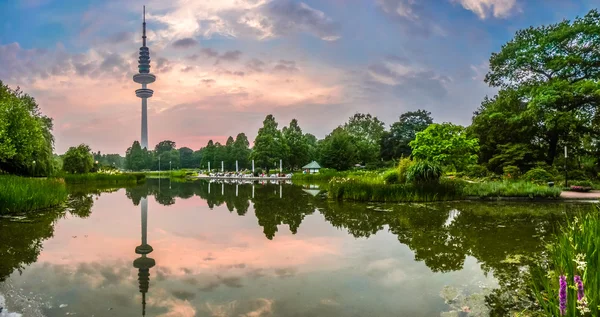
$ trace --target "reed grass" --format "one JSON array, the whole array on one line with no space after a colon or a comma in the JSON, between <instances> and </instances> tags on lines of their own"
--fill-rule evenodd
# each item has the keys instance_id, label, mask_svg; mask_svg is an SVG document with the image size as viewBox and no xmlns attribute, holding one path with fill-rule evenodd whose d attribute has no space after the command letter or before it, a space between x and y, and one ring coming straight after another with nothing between
<instances>
[{"instance_id":1,"label":"reed grass","mask_svg":"<svg viewBox=\"0 0 600 317\"><path fill-rule=\"evenodd\" d=\"M554 242L548 247L548 260L531 269L532 273L531 283L534 295L541 309L549 316L600 316L600 216L597 209L596 212L587 214L581 218L577 218L564 226ZM564 276L567 283L565 314L561 314L559 298L559 276ZM575 275L581 277L583 284L584 301L579 301L577 287L574 280ZM583 309L590 310L584 314Z\"/></svg>"},{"instance_id":2,"label":"reed grass","mask_svg":"<svg viewBox=\"0 0 600 317\"><path fill-rule=\"evenodd\" d=\"M86 174L66 174L61 176L67 184L136 184L144 182L146 176L142 173L119 173L115 174L99 173L88 173Z\"/></svg>"},{"instance_id":3,"label":"reed grass","mask_svg":"<svg viewBox=\"0 0 600 317\"><path fill-rule=\"evenodd\" d=\"M185 170L175 170L173 171L162 171L158 172L158 171L147 172L143 173L145 174L147 178L174 178L172 179L179 178L185 178L188 176L197 176L198 174L197 172Z\"/></svg>"},{"instance_id":4,"label":"reed grass","mask_svg":"<svg viewBox=\"0 0 600 317\"><path fill-rule=\"evenodd\" d=\"M540 185L523 181L494 181L488 182L469 183L464 189L465 196L471 196L483 198L494 197L518 197L541 198L558 198L561 193L561 189L556 187L550 187L546 185Z\"/></svg>"},{"instance_id":5,"label":"reed grass","mask_svg":"<svg viewBox=\"0 0 600 317\"><path fill-rule=\"evenodd\" d=\"M45 209L61 205L67 198L67 190L64 181L60 179L27 178L8 175L0 175L0 214L6 214L27 212Z\"/></svg>"}]
</instances>

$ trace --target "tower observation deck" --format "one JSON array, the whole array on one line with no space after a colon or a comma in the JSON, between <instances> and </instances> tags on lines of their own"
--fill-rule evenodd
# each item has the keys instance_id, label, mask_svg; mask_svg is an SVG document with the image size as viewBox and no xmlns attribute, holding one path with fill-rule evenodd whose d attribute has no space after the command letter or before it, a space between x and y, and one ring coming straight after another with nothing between
<instances>
[{"instance_id":1,"label":"tower observation deck","mask_svg":"<svg viewBox=\"0 0 600 317\"><path fill-rule=\"evenodd\" d=\"M142 98L141 137L141 147L148 149L148 135L147 112L147 99L153 96L153 89L147 88L147 84L153 83L156 79L156 76L150 73L150 54L149 49L146 45L146 32L145 11L145 7L144 5L143 14L143 37L142 35L143 44L139 51L139 64L138 69L139 73L133 76L133 81L142 85L142 88L135 91L137 97Z\"/></svg>"}]
</instances>

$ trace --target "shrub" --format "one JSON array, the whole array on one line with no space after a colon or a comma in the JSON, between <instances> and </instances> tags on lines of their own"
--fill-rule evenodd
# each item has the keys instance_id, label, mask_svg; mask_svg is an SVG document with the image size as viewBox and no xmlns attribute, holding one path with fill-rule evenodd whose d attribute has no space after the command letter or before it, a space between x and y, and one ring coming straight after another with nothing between
<instances>
[{"instance_id":1,"label":"shrub","mask_svg":"<svg viewBox=\"0 0 600 317\"><path fill-rule=\"evenodd\" d=\"M399 174L397 170L390 170L385 173L384 172L383 178L386 184L394 184L399 183Z\"/></svg>"},{"instance_id":2,"label":"shrub","mask_svg":"<svg viewBox=\"0 0 600 317\"><path fill-rule=\"evenodd\" d=\"M408 169L415 163L408 157L406 158L402 158L398 164L397 170L398 172L398 183L405 183L406 181L406 177Z\"/></svg>"},{"instance_id":3,"label":"shrub","mask_svg":"<svg viewBox=\"0 0 600 317\"><path fill-rule=\"evenodd\" d=\"M502 181L499 182L470 183L465 188L465 195L483 198L490 197L518 197L541 198L558 198L561 192L560 188L544 186L521 181L514 182L512 181Z\"/></svg>"},{"instance_id":4,"label":"shrub","mask_svg":"<svg viewBox=\"0 0 600 317\"><path fill-rule=\"evenodd\" d=\"M521 174L521 170L516 166L508 165L510 166L507 166L503 167L503 174L504 178L511 179L517 179L519 178Z\"/></svg>"},{"instance_id":5,"label":"shrub","mask_svg":"<svg viewBox=\"0 0 600 317\"><path fill-rule=\"evenodd\" d=\"M424 161L418 161L413 164L409 167L407 171L406 176L408 182L417 183L438 183L442 174L442 168L436 163L431 162L422 160Z\"/></svg>"},{"instance_id":6,"label":"shrub","mask_svg":"<svg viewBox=\"0 0 600 317\"><path fill-rule=\"evenodd\" d=\"M489 175L489 171L488 170L485 166L479 165L474 164L474 165L468 165L465 171L465 175L471 178L483 178Z\"/></svg>"},{"instance_id":7,"label":"shrub","mask_svg":"<svg viewBox=\"0 0 600 317\"><path fill-rule=\"evenodd\" d=\"M588 178L584 171L580 170L568 170L568 179L573 180L588 180Z\"/></svg>"},{"instance_id":8,"label":"shrub","mask_svg":"<svg viewBox=\"0 0 600 317\"><path fill-rule=\"evenodd\" d=\"M525 173L522 177L522 179L535 183L545 183L553 180L554 179L553 175L544 169L542 168L533 168Z\"/></svg>"},{"instance_id":9,"label":"shrub","mask_svg":"<svg viewBox=\"0 0 600 317\"><path fill-rule=\"evenodd\" d=\"M256 177L260 176L263 172L262 168L255 168L254 176Z\"/></svg>"}]
</instances>

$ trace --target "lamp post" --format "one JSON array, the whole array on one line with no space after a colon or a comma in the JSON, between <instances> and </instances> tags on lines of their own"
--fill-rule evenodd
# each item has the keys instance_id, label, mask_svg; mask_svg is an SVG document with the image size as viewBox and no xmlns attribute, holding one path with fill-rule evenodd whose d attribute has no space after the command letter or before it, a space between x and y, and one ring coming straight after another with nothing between
<instances>
[{"instance_id":1,"label":"lamp post","mask_svg":"<svg viewBox=\"0 0 600 317\"><path fill-rule=\"evenodd\" d=\"M568 179L567 162L567 146L565 146L564 149L564 153L565 159L564 163L565 175L565 187L568 187Z\"/></svg>"},{"instance_id":2,"label":"lamp post","mask_svg":"<svg viewBox=\"0 0 600 317\"><path fill-rule=\"evenodd\" d=\"M33 174L35 177L36 173L35 174L36 166L36 162L34 159L32 163L33 163Z\"/></svg>"}]
</instances>

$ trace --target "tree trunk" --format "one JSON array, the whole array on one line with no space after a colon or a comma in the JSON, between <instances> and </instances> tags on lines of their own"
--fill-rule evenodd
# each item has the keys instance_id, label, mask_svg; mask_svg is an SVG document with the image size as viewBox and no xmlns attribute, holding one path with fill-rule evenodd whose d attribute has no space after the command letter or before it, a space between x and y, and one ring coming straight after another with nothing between
<instances>
[{"instance_id":1,"label":"tree trunk","mask_svg":"<svg viewBox=\"0 0 600 317\"><path fill-rule=\"evenodd\" d=\"M559 141L558 133L555 131L549 133L549 146L548 153L546 159L546 163L550 166L552 166L557 153L557 149L558 139Z\"/></svg>"}]
</instances>

